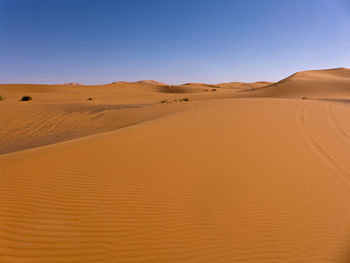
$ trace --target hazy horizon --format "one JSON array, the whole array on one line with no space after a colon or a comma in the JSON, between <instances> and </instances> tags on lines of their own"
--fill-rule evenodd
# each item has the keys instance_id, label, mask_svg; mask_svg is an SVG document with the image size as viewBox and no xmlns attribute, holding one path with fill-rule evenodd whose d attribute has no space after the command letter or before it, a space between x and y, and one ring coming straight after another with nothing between
<instances>
[{"instance_id":1,"label":"hazy horizon","mask_svg":"<svg viewBox=\"0 0 350 263\"><path fill-rule=\"evenodd\" d=\"M28 1L20 0L16 1L0 0L0 31L2 38L0 45L0 83L20 83L53 84L71 82L77 82L83 84L104 84L116 81L133 81L151 79L172 84L195 82L216 83L238 81L250 82L261 81L277 81L301 70L322 69L342 67L350 67L350 13L349 4L344 0L279 1L275 0L261 1L200 1L196 0L184 1L136 0L128 1Z\"/></svg>"}]
</instances>

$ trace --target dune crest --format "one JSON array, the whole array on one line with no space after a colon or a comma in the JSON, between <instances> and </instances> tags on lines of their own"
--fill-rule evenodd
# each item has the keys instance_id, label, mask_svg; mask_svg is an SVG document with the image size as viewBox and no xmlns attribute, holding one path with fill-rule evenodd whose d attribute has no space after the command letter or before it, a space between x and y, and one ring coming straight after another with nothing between
<instances>
[{"instance_id":1,"label":"dune crest","mask_svg":"<svg viewBox=\"0 0 350 263\"><path fill-rule=\"evenodd\" d=\"M344 68L336 68L334 69L304 71L298 72L282 80L270 85L256 89L246 94L248 96L264 97L298 98L306 97L309 98L343 98L350 99L350 69Z\"/></svg>"}]
</instances>

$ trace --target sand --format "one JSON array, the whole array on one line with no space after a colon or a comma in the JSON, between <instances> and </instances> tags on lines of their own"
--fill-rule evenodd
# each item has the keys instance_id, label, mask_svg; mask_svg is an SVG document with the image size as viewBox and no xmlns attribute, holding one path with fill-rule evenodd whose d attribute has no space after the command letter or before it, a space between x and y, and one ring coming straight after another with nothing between
<instances>
[{"instance_id":1,"label":"sand","mask_svg":"<svg viewBox=\"0 0 350 263\"><path fill-rule=\"evenodd\" d=\"M335 69L321 70L305 71L296 73L289 77L278 82L263 87L259 87L254 91L249 93L248 97L260 97L301 98L303 97L315 99L322 98L328 98L332 99L337 98L350 98L350 90L349 86L350 74L350 69L342 68L337 68Z\"/></svg>"},{"instance_id":2,"label":"sand","mask_svg":"<svg viewBox=\"0 0 350 263\"><path fill-rule=\"evenodd\" d=\"M301 88L301 79L280 86L272 84L264 88L248 87L246 92L233 88L219 88L215 91L204 91L207 86L196 84L167 87L174 89L187 89L183 92L167 93L158 89L161 84L123 83L100 86L45 86L37 88L30 86L1 86L0 91L8 99L0 102L0 110L8 112L0 127L3 153L0 157L0 262L48 262L52 263L83 262L350 262L350 252L350 107L346 100L340 102L337 90L341 90L346 98L346 69L329 71L300 73L317 99L299 99L311 91ZM32 102L17 102L18 94L34 96ZM318 76L325 84L318 95L312 82L319 83ZM294 91L282 96L279 87ZM139 109L117 107L142 105ZM105 117L93 118L94 114L102 112ZM24 151L21 147L21 141L28 140ZM174 101L189 96L189 102ZM40 144L41 139L46 133L48 140ZM69 137L58 136L63 129ZM86 101L88 96L93 96L96 100ZM70 121L76 125L70 126L64 122ZM332 82L342 84L333 87ZM332 86L326 94L327 85ZM31 138L37 142L30 145ZM167 98L168 103L159 103Z\"/></svg>"}]
</instances>

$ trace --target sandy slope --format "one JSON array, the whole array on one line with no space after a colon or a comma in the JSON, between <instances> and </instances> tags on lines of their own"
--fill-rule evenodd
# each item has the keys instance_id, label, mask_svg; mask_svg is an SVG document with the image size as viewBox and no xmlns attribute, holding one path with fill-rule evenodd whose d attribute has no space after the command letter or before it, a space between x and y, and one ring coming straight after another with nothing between
<instances>
[{"instance_id":1,"label":"sandy slope","mask_svg":"<svg viewBox=\"0 0 350 263\"><path fill-rule=\"evenodd\" d=\"M267 85L267 82L247 83L236 83L212 84L192 83L181 85L171 85L151 80L146 81L128 82L119 81L104 85L86 86L75 83L58 84L54 85L22 84L6 84L0 85L0 95L6 99L0 102L0 112L2 116L0 120L0 154L12 152L86 136L116 129L164 115L188 107L179 101L187 97L190 101L205 100L232 97L240 90L250 89ZM24 102L18 101L25 95L31 96L34 101Z\"/></svg>"},{"instance_id":2,"label":"sandy slope","mask_svg":"<svg viewBox=\"0 0 350 263\"><path fill-rule=\"evenodd\" d=\"M347 105L296 100L246 99L226 100L193 103L190 109L109 133L17 153L0 156L1 175L0 222L0 262L249 262L341 262L348 256L350 227L350 165L346 158L350 153L350 124L346 121L350 111Z\"/></svg>"},{"instance_id":3,"label":"sandy slope","mask_svg":"<svg viewBox=\"0 0 350 263\"><path fill-rule=\"evenodd\" d=\"M152 262L350 262L350 104L333 101L348 98L349 69L336 70L301 72L275 84L261 82L246 85L237 83L211 84L191 83L177 86L147 81L133 83L119 82L101 86L57 85L0 85L0 94L7 98L0 102L0 154L0 175L0 263ZM35 99L30 102L18 102L22 95L30 95ZM190 102L179 102L183 97L189 98ZM314 100L310 98L327 98L327 100Z\"/></svg>"},{"instance_id":4,"label":"sandy slope","mask_svg":"<svg viewBox=\"0 0 350 263\"><path fill-rule=\"evenodd\" d=\"M18 84L0 85L0 94L7 99L0 101L0 110L1 114L0 123L0 153L6 153L72 139L116 129L164 115L187 107L186 102L180 102L182 98L187 98L191 101L212 99L230 96L236 91L218 88L214 91L210 90L205 86L189 87L163 85L157 82L143 82L132 83L121 82L107 85L89 86L81 86ZM24 102L19 101L24 94L32 97L34 101Z\"/></svg>"},{"instance_id":5,"label":"sandy slope","mask_svg":"<svg viewBox=\"0 0 350 263\"><path fill-rule=\"evenodd\" d=\"M253 91L243 92L242 96L255 97L269 97L292 98L300 98L304 97L316 99L319 98L350 98L350 69L342 68L336 68L338 69L318 70L299 72L289 77L271 85L260 88Z\"/></svg>"}]
</instances>

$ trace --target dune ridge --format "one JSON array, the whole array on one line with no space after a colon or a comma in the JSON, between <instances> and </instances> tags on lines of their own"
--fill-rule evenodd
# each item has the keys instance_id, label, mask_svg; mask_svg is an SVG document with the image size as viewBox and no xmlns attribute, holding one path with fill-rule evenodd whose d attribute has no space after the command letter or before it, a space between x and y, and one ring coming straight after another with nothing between
<instances>
[{"instance_id":1,"label":"dune ridge","mask_svg":"<svg viewBox=\"0 0 350 263\"><path fill-rule=\"evenodd\" d=\"M350 69L344 68L334 68L336 69L306 71L298 72L278 82L247 92L247 96L265 97L294 98L300 98L304 97L315 98L350 98Z\"/></svg>"}]
</instances>

